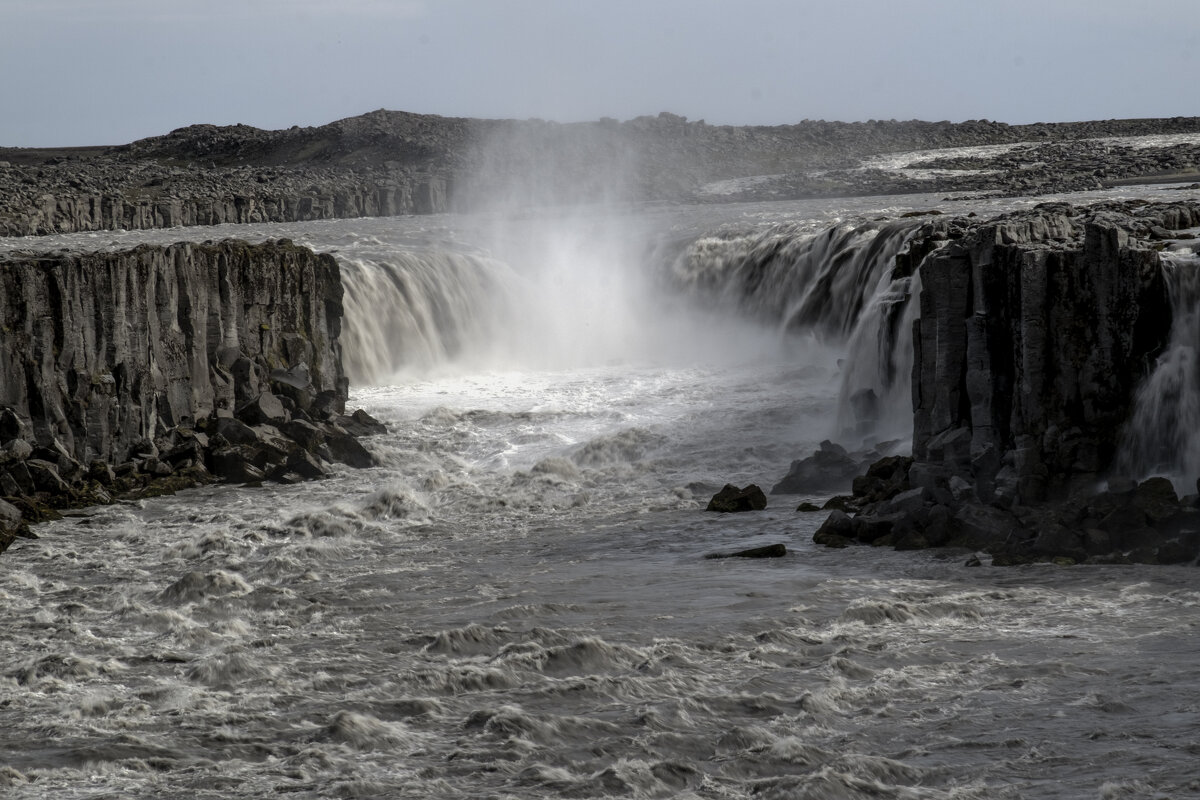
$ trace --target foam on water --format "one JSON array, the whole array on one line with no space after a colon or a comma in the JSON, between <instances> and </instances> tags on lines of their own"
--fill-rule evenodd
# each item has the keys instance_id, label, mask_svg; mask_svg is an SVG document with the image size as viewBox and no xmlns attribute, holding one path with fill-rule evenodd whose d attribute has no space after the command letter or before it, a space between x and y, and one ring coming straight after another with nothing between
<instances>
[{"instance_id":1,"label":"foam on water","mask_svg":"<svg viewBox=\"0 0 1200 800\"><path fill-rule=\"evenodd\" d=\"M485 369L441 371L359 391L353 399L389 424L389 434L364 440L383 465L300 486L208 487L169 498L97 509L38 527L39 540L20 540L4 557L0 586L8 623L0 647L0 783L5 797L466 797L1111 798L1197 794L1194 645L1200 602L1190 567L962 568L966 556L815 547L810 539L821 517L776 504L750 515L705 514L703 504L723 482L770 484L835 426L844 349L799 338L734 359L666 358L539 368L509 356ZM319 224L280 232L376 265L401 260L383 251L419 237L473 260L500 259L451 241L444 217L400 236L371 221ZM768 560L704 559L706 553L784 542L789 554ZM864 291L867 302L887 290L880 272Z\"/></svg>"}]
</instances>

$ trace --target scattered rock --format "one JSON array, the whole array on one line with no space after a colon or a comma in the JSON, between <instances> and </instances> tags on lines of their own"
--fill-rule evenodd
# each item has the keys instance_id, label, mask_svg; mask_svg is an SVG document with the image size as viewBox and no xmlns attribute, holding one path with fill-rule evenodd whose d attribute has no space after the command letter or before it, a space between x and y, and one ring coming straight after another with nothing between
<instances>
[{"instance_id":1,"label":"scattered rock","mask_svg":"<svg viewBox=\"0 0 1200 800\"><path fill-rule=\"evenodd\" d=\"M730 553L712 553L704 555L706 559L745 558L776 558L785 556L787 552L786 548L784 544L779 543L770 545L743 550Z\"/></svg>"},{"instance_id":2,"label":"scattered rock","mask_svg":"<svg viewBox=\"0 0 1200 800\"><path fill-rule=\"evenodd\" d=\"M821 442L819 450L809 457L793 461L786 476L772 488L771 494L781 494L816 493L824 491L834 491L847 488L860 469L860 460L854 458L841 446L827 440Z\"/></svg>"},{"instance_id":3,"label":"scattered rock","mask_svg":"<svg viewBox=\"0 0 1200 800\"><path fill-rule=\"evenodd\" d=\"M743 488L736 487L731 484L726 484L722 490L712 497L706 509L707 511L726 512L741 512L766 509L767 501L765 494L757 485L751 484Z\"/></svg>"}]
</instances>

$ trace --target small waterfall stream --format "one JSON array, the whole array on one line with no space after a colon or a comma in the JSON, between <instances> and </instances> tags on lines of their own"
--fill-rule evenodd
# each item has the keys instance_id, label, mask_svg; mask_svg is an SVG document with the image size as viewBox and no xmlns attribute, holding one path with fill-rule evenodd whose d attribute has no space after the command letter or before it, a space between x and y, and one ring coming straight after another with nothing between
<instances>
[{"instance_id":1,"label":"small waterfall stream","mask_svg":"<svg viewBox=\"0 0 1200 800\"><path fill-rule=\"evenodd\" d=\"M1173 319L1170 342L1139 392L1125 432L1117 461L1118 469L1128 475L1140 478L1156 474L1171 477L1180 492L1190 493L1196 490L1194 481L1200 474L1200 255L1188 250L1163 254L1163 266L1173 306Z\"/></svg>"},{"instance_id":2,"label":"small waterfall stream","mask_svg":"<svg viewBox=\"0 0 1200 800\"><path fill-rule=\"evenodd\" d=\"M748 235L709 237L698 240L672 264L671 282L703 301L773 323L786 333L809 333L821 340L845 348L836 435L848 442L866 436L911 436L912 322L919 310L920 275L893 276L894 260L920 225L910 220L877 225L834 225L814 235L792 226L780 226Z\"/></svg>"}]
</instances>

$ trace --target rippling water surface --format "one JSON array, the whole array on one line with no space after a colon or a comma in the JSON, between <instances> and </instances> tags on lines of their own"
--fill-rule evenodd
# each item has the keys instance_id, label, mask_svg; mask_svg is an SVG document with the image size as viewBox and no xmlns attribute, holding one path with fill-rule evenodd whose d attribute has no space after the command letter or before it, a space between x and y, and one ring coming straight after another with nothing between
<instances>
[{"instance_id":1,"label":"rippling water surface","mask_svg":"<svg viewBox=\"0 0 1200 800\"><path fill-rule=\"evenodd\" d=\"M239 797L1086 798L1200 797L1200 669L1196 662L1200 600L1195 567L964 567L968 554L819 548L809 541L824 515L796 513L796 497L774 497L764 513L716 516L702 507L723 482L771 484L830 432L836 415L840 352L802 337L746 348L637 348L572 366L511 363L444 369L360 389L352 400L389 424L390 433L366 441L384 466L295 487L206 488L152 501L94 509L39 528L40 540L18 542L0 562L0 602L7 624L0 650L0 795L14 798ZM789 551L779 560L704 559L707 554L779 542ZM362 239L351 222L299 230L314 240L336 229L341 250Z\"/></svg>"}]
</instances>

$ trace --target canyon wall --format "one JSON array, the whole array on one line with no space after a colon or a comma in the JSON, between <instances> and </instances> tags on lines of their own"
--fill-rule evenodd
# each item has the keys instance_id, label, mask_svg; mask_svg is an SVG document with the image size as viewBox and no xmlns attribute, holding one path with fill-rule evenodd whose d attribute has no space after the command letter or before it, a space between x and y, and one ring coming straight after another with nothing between
<instances>
[{"instance_id":1,"label":"canyon wall","mask_svg":"<svg viewBox=\"0 0 1200 800\"><path fill-rule=\"evenodd\" d=\"M1106 209L1078 212L1063 203L977 226L962 238L931 254L922 264L921 316L914 328L914 456L918 475L971 477L982 501L1037 502L1067 495L1099 480L1112 464L1120 430L1130 414L1135 393L1169 338L1172 312L1158 252L1150 245L1148 231L1187 228L1200 223L1200 209L1192 204L1154 210L1149 216Z\"/></svg>"},{"instance_id":2,"label":"canyon wall","mask_svg":"<svg viewBox=\"0 0 1200 800\"><path fill-rule=\"evenodd\" d=\"M62 190L10 197L0 203L0 236L22 236L104 230L127 230L235 223L289 222L445 212L449 207L449 184L443 179L432 178L410 183L402 181L358 182L343 180L288 189L252 188L253 180L215 180L210 192L198 192L190 186L185 193L163 195L159 192L93 193Z\"/></svg>"},{"instance_id":3,"label":"canyon wall","mask_svg":"<svg viewBox=\"0 0 1200 800\"><path fill-rule=\"evenodd\" d=\"M0 497L0 550L49 508L105 502L132 492L161 492L214 480L249 482L266 479L290 482L323 476L329 461L369 467L374 460L353 436L376 432L381 427L366 415L344 416L348 385L341 362L342 288L337 260L283 240L255 245L232 240L216 243L145 246L118 252L16 252L0 259Z\"/></svg>"},{"instance_id":4,"label":"canyon wall","mask_svg":"<svg viewBox=\"0 0 1200 800\"><path fill-rule=\"evenodd\" d=\"M1080 209L1058 202L986 221L938 220L914 237L910 252L920 252L920 316L913 325L913 457L883 459L854 481L854 494L831 500L834 512L813 538L834 547L857 541L908 548L953 545L989 551L1001 564L1053 558L1180 563L1200 556L1200 512L1195 494L1179 498L1175 486L1194 486L1198 475L1121 475L1120 451L1126 444L1139 391L1171 341L1177 311L1170 296L1165 252L1177 252L1189 269L1200 220L1200 203L1110 203ZM1181 393L1200 393L1195 385L1177 387Z\"/></svg>"}]
</instances>

